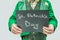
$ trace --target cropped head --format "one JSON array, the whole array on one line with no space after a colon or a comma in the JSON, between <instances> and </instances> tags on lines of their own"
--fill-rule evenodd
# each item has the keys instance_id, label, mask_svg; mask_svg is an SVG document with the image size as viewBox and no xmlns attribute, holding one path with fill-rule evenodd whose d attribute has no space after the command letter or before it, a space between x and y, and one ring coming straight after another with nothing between
<instances>
[{"instance_id":1,"label":"cropped head","mask_svg":"<svg viewBox=\"0 0 60 40\"><path fill-rule=\"evenodd\" d=\"M32 0L28 0L29 3L33 3L35 1L35 2L39 2L39 0Z\"/></svg>"}]
</instances>

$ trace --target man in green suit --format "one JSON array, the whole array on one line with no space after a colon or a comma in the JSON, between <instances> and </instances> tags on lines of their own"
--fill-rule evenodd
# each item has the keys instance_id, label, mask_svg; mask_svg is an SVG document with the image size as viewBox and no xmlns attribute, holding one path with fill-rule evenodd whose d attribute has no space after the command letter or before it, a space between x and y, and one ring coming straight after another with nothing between
<instances>
[{"instance_id":1,"label":"man in green suit","mask_svg":"<svg viewBox=\"0 0 60 40\"><path fill-rule=\"evenodd\" d=\"M14 11L11 17L10 17L9 22L8 21L9 29L13 34L21 34L22 40L41 40L40 38L41 38L42 34L44 36L44 40L46 40L47 34L52 34L54 32L57 26L57 19L55 18L53 10L52 9L51 3L48 0L23 0L18 2L16 6ZM22 29L17 27L17 23L16 23L16 12L17 10L49 10L49 27L45 27L45 26L43 26L43 33L40 33L38 32L37 34L36 32L32 32L31 34L30 32L22 32ZM44 35L43 34L44 34Z\"/></svg>"}]
</instances>

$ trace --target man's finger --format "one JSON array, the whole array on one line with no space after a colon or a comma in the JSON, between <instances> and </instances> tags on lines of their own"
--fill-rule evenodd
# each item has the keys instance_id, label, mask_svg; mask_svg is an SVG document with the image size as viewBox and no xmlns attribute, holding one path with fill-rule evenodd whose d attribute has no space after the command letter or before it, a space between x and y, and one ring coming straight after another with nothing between
<instances>
[{"instance_id":1,"label":"man's finger","mask_svg":"<svg viewBox=\"0 0 60 40\"><path fill-rule=\"evenodd\" d=\"M43 29L43 32L47 34L51 34L52 32L53 31L49 31L45 29Z\"/></svg>"},{"instance_id":2,"label":"man's finger","mask_svg":"<svg viewBox=\"0 0 60 40\"><path fill-rule=\"evenodd\" d=\"M54 31L54 26L50 24L49 27L50 30Z\"/></svg>"},{"instance_id":3,"label":"man's finger","mask_svg":"<svg viewBox=\"0 0 60 40\"><path fill-rule=\"evenodd\" d=\"M47 30L43 28L43 30L47 32L48 33L53 32L48 30Z\"/></svg>"},{"instance_id":4,"label":"man's finger","mask_svg":"<svg viewBox=\"0 0 60 40\"><path fill-rule=\"evenodd\" d=\"M16 34L18 34L22 32L22 30L18 31L20 30L16 30L13 26L11 29L12 33L13 32Z\"/></svg>"},{"instance_id":5,"label":"man's finger","mask_svg":"<svg viewBox=\"0 0 60 40\"><path fill-rule=\"evenodd\" d=\"M20 27L14 26L12 27L19 31L23 30L19 28Z\"/></svg>"},{"instance_id":6,"label":"man's finger","mask_svg":"<svg viewBox=\"0 0 60 40\"><path fill-rule=\"evenodd\" d=\"M54 31L49 27L43 27L43 29L45 29L49 31Z\"/></svg>"},{"instance_id":7,"label":"man's finger","mask_svg":"<svg viewBox=\"0 0 60 40\"><path fill-rule=\"evenodd\" d=\"M21 30L19 27L18 28L16 24L11 25L16 29L19 30Z\"/></svg>"},{"instance_id":8,"label":"man's finger","mask_svg":"<svg viewBox=\"0 0 60 40\"><path fill-rule=\"evenodd\" d=\"M43 29L43 34L46 34L47 36L47 34Z\"/></svg>"},{"instance_id":9,"label":"man's finger","mask_svg":"<svg viewBox=\"0 0 60 40\"><path fill-rule=\"evenodd\" d=\"M17 33L13 30L10 31L14 34L15 34Z\"/></svg>"},{"instance_id":10,"label":"man's finger","mask_svg":"<svg viewBox=\"0 0 60 40\"><path fill-rule=\"evenodd\" d=\"M53 25L49 25L49 27L47 27L43 26L43 33L48 34L49 34L53 33L54 29Z\"/></svg>"},{"instance_id":11,"label":"man's finger","mask_svg":"<svg viewBox=\"0 0 60 40\"><path fill-rule=\"evenodd\" d=\"M18 30L14 28L11 29L14 30L16 32L20 32L22 30Z\"/></svg>"}]
</instances>

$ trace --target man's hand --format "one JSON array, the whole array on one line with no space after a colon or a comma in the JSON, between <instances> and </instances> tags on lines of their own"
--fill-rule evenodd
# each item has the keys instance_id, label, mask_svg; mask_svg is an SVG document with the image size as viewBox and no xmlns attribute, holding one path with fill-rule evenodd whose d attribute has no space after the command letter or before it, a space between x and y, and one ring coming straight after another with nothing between
<instances>
[{"instance_id":1,"label":"man's hand","mask_svg":"<svg viewBox=\"0 0 60 40\"><path fill-rule=\"evenodd\" d=\"M22 33L22 29L16 26L18 25L14 24L11 26L11 32L14 34L21 34Z\"/></svg>"},{"instance_id":2,"label":"man's hand","mask_svg":"<svg viewBox=\"0 0 60 40\"><path fill-rule=\"evenodd\" d=\"M47 34L45 35L52 34L54 31L54 27L51 23L49 26L50 27L47 27L43 26L43 34Z\"/></svg>"}]
</instances>

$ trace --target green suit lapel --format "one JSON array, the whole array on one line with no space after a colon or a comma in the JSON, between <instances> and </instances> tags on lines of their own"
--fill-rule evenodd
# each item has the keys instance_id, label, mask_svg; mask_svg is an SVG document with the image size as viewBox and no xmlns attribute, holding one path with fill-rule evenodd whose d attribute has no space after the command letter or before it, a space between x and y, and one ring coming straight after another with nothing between
<instances>
[{"instance_id":1,"label":"green suit lapel","mask_svg":"<svg viewBox=\"0 0 60 40\"><path fill-rule=\"evenodd\" d=\"M22 3L17 7L19 7L18 10L26 10L26 5L25 1L27 0L23 0L19 2Z\"/></svg>"},{"instance_id":2,"label":"green suit lapel","mask_svg":"<svg viewBox=\"0 0 60 40\"><path fill-rule=\"evenodd\" d=\"M48 10L48 5L45 3L47 3L46 0L41 0L40 10Z\"/></svg>"}]
</instances>

